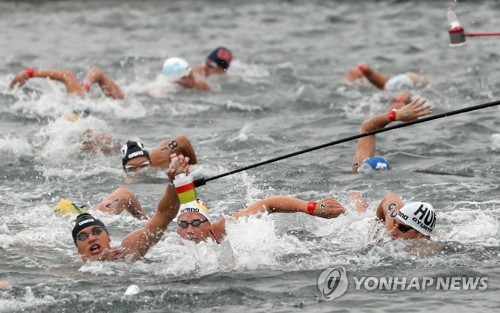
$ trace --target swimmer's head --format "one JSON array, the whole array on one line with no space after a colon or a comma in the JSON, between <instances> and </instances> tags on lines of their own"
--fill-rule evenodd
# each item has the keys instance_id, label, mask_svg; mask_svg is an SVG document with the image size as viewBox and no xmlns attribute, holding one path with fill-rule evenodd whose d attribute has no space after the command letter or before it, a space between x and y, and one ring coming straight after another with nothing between
<instances>
[{"instance_id":1,"label":"swimmer's head","mask_svg":"<svg viewBox=\"0 0 500 313\"><path fill-rule=\"evenodd\" d=\"M89 116L90 114L90 110L86 109L82 111L78 110L74 110L72 113L66 114L64 116L65 119L71 122L73 122L77 120L81 117L83 117L84 118Z\"/></svg>"},{"instance_id":2,"label":"swimmer's head","mask_svg":"<svg viewBox=\"0 0 500 313\"><path fill-rule=\"evenodd\" d=\"M421 87L425 86L429 84L429 80L424 76L420 74L412 72L406 72L405 74L411 78L415 83L417 87Z\"/></svg>"},{"instance_id":3,"label":"swimmer's head","mask_svg":"<svg viewBox=\"0 0 500 313\"><path fill-rule=\"evenodd\" d=\"M56 214L62 216L69 214L79 214L84 213L83 207L85 206L80 207L76 205L72 202L66 199L64 199L60 201L53 207L52 211Z\"/></svg>"},{"instance_id":4,"label":"swimmer's head","mask_svg":"<svg viewBox=\"0 0 500 313\"><path fill-rule=\"evenodd\" d=\"M201 200L197 199L198 200L181 205L176 219L178 227L177 232L182 238L193 241L196 243L203 241L210 237L211 229L211 225L209 219L209 213L207 208Z\"/></svg>"},{"instance_id":5,"label":"swimmer's head","mask_svg":"<svg viewBox=\"0 0 500 313\"><path fill-rule=\"evenodd\" d=\"M188 62L182 58L174 57L166 59L163 65L162 70L162 74L166 76L170 82L175 82L191 74L191 69Z\"/></svg>"},{"instance_id":6,"label":"swimmer's head","mask_svg":"<svg viewBox=\"0 0 500 313\"><path fill-rule=\"evenodd\" d=\"M151 161L148 151L144 149L143 144L137 141L129 141L121 148L122 158L122 163L123 167L126 172L132 172L137 170L141 168L150 167Z\"/></svg>"},{"instance_id":7,"label":"swimmer's head","mask_svg":"<svg viewBox=\"0 0 500 313\"><path fill-rule=\"evenodd\" d=\"M218 68L225 72L229 67L232 59L232 55L231 51L224 47L218 47L210 53L206 60L205 64L207 68Z\"/></svg>"},{"instance_id":8,"label":"swimmer's head","mask_svg":"<svg viewBox=\"0 0 500 313\"><path fill-rule=\"evenodd\" d=\"M94 216L88 213L85 213L78 215L73 223L72 236L79 253L83 258L85 260L98 260L106 250L110 249L110 240L109 234L104 223Z\"/></svg>"},{"instance_id":9,"label":"swimmer's head","mask_svg":"<svg viewBox=\"0 0 500 313\"><path fill-rule=\"evenodd\" d=\"M388 162L384 158L380 157L372 157L370 158L366 158L362 164L358 167L358 173L370 173L374 171L383 170L390 170L390 166Z\"/></svg>"},{"instance_id":10,"label":"swimmer's head","mask_svg":"<svg viewBox=\"0 0 500 313\"><path fill-rule=\"evenodd\" d=\"M392 239L413 239L424 238L429 239L435 226L436 220L436 215L433 207L429 203L421 202L413 202L405 205L398 211L394 211L394 220L395 226L391 231Z\"/></svg>"}]
</instances>

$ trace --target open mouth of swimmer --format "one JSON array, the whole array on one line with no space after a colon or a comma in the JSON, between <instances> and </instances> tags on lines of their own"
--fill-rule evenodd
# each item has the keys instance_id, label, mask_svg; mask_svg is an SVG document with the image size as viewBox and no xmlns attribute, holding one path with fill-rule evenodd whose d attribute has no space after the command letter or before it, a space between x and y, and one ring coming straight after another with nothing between
<instances>
[{"instance_id":1,"label":"open mouth of swimmer","mask_svg":"<svg viewBox=\"0 0 500 313\"><path fill-rule=\"evenodd\" d=\"M90 247L90 251L91 253L95 253L100 251L100 246L99 244L95 244Z\"/></svg>"}]
</instances>

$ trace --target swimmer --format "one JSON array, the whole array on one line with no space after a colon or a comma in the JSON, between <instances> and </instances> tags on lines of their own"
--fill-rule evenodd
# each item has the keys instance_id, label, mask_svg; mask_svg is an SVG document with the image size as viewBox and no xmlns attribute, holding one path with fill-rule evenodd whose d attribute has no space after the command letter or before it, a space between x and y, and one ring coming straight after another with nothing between
<instances>
[{"instance_id":1,"label":"swimmer","mask_svg":"<svg viewBox=\"0 0 500 313\"><path fill-rule=\"evenodd\" d=\"M240 211L232 214L228 219L236 220L242 217L261 214L266 212L271 213L304 213L323 218L336 218L347 210L336 200L328 198L317 201L306 201L287 196L272 196L259 201ZM182 238L193 241L196 243L210 239L219 244L224 238L226 234L226 224L227 218L223 217L213 222L209 216L208 209L200 199L181 205L177 218L177 232ZM182 163L184 157L180 154L179 159Z\"/></svg>"},{"instance_id":2,"label":"swimmer","mask_svg":"<svg viewBox=\"0 0 500 313\"><path fill-rule=\"evenodd\" d=\"M171 159L170 155L174 153L178 155L183 155L189 157L190 164L197 164L196 154L190 142L186 136L179 135L167 140L163 141L158 147L151 151L147 151L144 147L143 144L137 141L129 141L121 148L122 156L122 165L126 173L127 172L135 172L143 168L160 168L165 169L169 167Z\"/></svg>"},{"instance_id":3,"label":"swimmer","mask_svg":"<svg viewBox=\"0 0 500 313\"><path fill-rule=\"evenodd\" d=\"M192 89L207 91L211 90L208 84L202 79L194 75L192 70L188 62L183 59L175 57L172 57L165 60L162 69L162 74L171 82L175 83L183 88Z\"/></svg>"},{"instance_id":4,"label":"swimmer","mask_svg":"<svg viewBox=\"0 0 500 313\"><path fill-rule=\"evenodd\" d=\"M100 152L107 156L112 155L117 155L120 151L120 145L118 141L114 137L107 133L102 131L96 132L90 129L86 129L81 136L82 144L81 148L83 152L89 153Z\"/></svg>"},{"instance_id":5,"label":"swimmer","mask_svg":"<svg viewBox=\"0 0 500 313\"><path fill-rule=\"evenodd\" d=\"M47 78L61 82L65 85L68 93L83 96L90 90L92 85L96 83L100 86L101 89L106 96L113 99L122 99L125 97L124 93L119 86L114 83L98 66L93 66L88 71L84 79L82 84L80 84L75 76L71 71L65 70L43 69L28 68L27 70L20 71L10 83L10 89L14 88L15 86L22 87L26 82L28 80L32 78Z\"/></svg>"},{"instance_id":6,"label":"swimmer","mask_svg":"<svg viewBox=\"0 0 500 313\"><path fill-rule=\"evenodd\" d=\"M117 154L119 153L121 147L119 142L111 135L107 133L102 131L96 132L91 129L87 129L80 135L81 145L81 149L83 152L90 153L100 152L107 156ZM74 122L81 118L87 118L90 114L90 110L87 109L82 111L76 111L76 110L71 113L64 115L65 119L70 122Z\"/></svg>"},{"instance_id":7,"label":"swimmer","mask_svg":"<svg viewBox=\"0 0 500 313\"><path fill-rule=\"evenodd\" d=\"M72 237L79 254L84 262L89 261L93 261L138 260L145 256L149 249L161 239L168 225L176 216L180 204L174 187L169 183L164 194L159 201L157 209L155 213L147 222L143 227L132 232L126 236L118 247L111 247L111 240L108 230L103 222L88 213L79 214L74 222L72 230ZM173 181L175 172L180 171L188 172L189 162L189 157L182 158L181 165L177 168L169 169L167 173Z\"/></svg>"},{"instance_id":8,"label":"swimmer","mask_svg":"<svg viewBox=\"0 0 500 313\"><path fill-rule=\"evenodd\" d=\"M364 121L361 126L361 133L374 131L385 127L393 121L398 121L409 122L432 113L429 105L424 105L428 100L421 100L417 98L410 103L405 105L398 109L394 109L387 113L376 115ZM351 168L354 173L369 173L375 170L387 170L391 169L389 163L383 158L375 155L376 142L375 135L371 135L360 138L357 145L355 158Z\"/></svg>"},{"instance_id":9,"label":"swimmer","mask_svg":"<svg viewBox=\"0 0 500 313\"><path fill-rule=\"evenodd\" d=\"M378 88L384 90L393 91L393 92L423 87L429 84L429 80L427 78L420 74L412 72L408 72L394 76L389 78L377 71L365 65L360 64L356 67L348 71L346 75L348 82L353 83L361 79L365 78L372 84Z\"/></svg>"},{"instance_id":10,"label":"swimmer","mask_svg":"<svg viewBox=\"0 0 500 313\"><path fill-rule=\"evenodd\" d=\"M434 208L431 204L423 202L413 202L404 204L398 195L393 192L384 196L377 208L376 214L378 221L384 223L386 230L390 233L392 240L399 239L405 240L414 239L430 239L431 235L436 223L436 216ZM357 209L359 213L365 212L368 206L360 194L355 192L350 195L359 204Z\"/></svg>"},{"instance_id":11,"label":"swimmer","mask_svg":"<svg viewBox=\"0 0 500 313\"><path fill-rule=\"evenodd\" d=\"M194 73L202 76L207 77L215 74L216 75L225 74L229 67L232 59L232 55L231 51L224 47L218 47L210 53L203 64L195 67L193 70Z\"/></svg>"},{"instance_id":12,"label":"swimmer","mask_svg":"<svg viewBox=\"0 0 500 313\"><path fill-rule=\"evenodd\" d=\"M108 214L119 215L125 210L131 214L131 215L140 220L148 220L149 216L146 214L136 196L128 188L121 186L99 203L90 207L89 212L91 213L98 211ZM62 216L69 214L80 214L85 213L84 206L80 207L67 199L63 199L54 206L53 211L55 214Z\"/></svg>"}]
</instances>

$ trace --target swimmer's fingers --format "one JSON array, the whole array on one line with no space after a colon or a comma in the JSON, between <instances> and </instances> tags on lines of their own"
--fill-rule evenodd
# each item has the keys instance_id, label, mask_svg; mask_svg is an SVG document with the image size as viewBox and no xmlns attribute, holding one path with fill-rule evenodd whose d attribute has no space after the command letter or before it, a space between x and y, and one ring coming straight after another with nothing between
<instances>
[{"instance_id":1,"label":"swimmer's fingers","mask_svg":"<svg viewBox=\"0 0 500 313\"><path fill-rule=\"evenodd\" d=\"M346 73L346 77L349 82L353 82L357 80L362 79L364 76L363 72L362 72L356 67L357 68L353 68Z\"/></svg>"},{"instance_id":2,"label":"swimmer's fingers","mask_svg":"<svg viewBox=\"0 0 500 313\"><path fill-rule=\"evenodd\" d=\"M27 73L26 71L22 71L17 74L16 75L15 77L11 82L9 86L11 90L12 89L17 85L18 87L22 87L29 78Z\"/></svg>"},{"instance_id":3,"label":"swimmer's fingers","mask_svg":"<svg viewBox=\"0 0 500 313\"><path fill-rule=\"evenodd\" d=\"M333 218L337 217L342 214L345 213L346 209L336 200L331 198L327 198L321 200L317 202L316 207L314 212L316 216L324 218Z\"/></svg>"},{"instance_id":4,"label":"swimmer's fingers","mask_svg":"<svg viewBox=\"0 0 500 313\"><path fill-rule=\"evenodd\" d=\"M180 155L179 157L181 166L184 173L189 173L190 162L190 158L186 156Z\"/></svg>"},{"instance_id":5,"label":"swimmer's fingers","mask_svg":"<svg viewBox=\"0 0 500 313\"><path fill-rule=\"evenodd\" d=\"M167 176L168 174L170 180L173 181L176 175L177 175L183 172L185 173L189 173L190 159L190 158L183 155L178 155L178 160L180 165L176 168L169 168L167 171Z\"/></svg>"},{"instance_id":6,"label":"swimmer's fingers","mask_svg":"<svg viewBox=\"0 0 500 313\"><path fill-rule=\"evenodd\" d=\"M417 98L413 100L413 101L406 105L408 107L413 109L418 108L422 106L426 103L427 103L427 99L422 99L422 100L419 98Z\"/></svg>"},{"instance_id":7,"label":"swimmer's fingers","mask_svg":"<svg viewBox=\"0 0 500 313\"><path fill-rule=\"evenodd\" d=\"M432 112L431 106L429 105L422 107L415 111L418 116L420 117L430 115Z\"/></svg>"}]
</instances>

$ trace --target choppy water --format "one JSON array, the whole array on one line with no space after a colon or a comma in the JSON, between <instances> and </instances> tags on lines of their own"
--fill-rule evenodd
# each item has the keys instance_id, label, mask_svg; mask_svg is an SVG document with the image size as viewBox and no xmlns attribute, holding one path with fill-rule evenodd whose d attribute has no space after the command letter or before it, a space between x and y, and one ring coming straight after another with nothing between
<instances>
[{"instance_id":1,"label":"choppy water","mask_svg":"<svg viewBox=\"0 0 500 313\"><path fill-rule=\"evenodd\" d=\"M233 212L266 195L287 194L306 199L334 196L345 202L349 190L361 190L372 207L365 217L352 213L334 220L323 220L301 215L273 215L245 220L229 227L227 240L222 245L181 243L172 226L165 239L152 249L143 261L132 263L79 263L69 232L69 222L50 215L50 207L64 196L80 203L96 203L122 183L133 190L151 215L165 186L165 175L154 170L126 182L118 156L88 155L79 151L79 133L88 128L108 131L123 141L136 136L153 149L164 139L177 134L188 134L196 149L200 165L194 168L194 175L208 177L252 163L356 134L362 121L371 114L387 111L388 95L368 86L346 87L343 73L361 61L392 75L409 70L425 73L432 84L419 92L438 113L498 99L500 61L498 38L470 39L468 45L453 49L448 46L446 8L454 5L466 31L500 31L499 6L495 1L410 1L349 2L345 1L129 1L93 1L21 2L0 2L0 153L0 215L0 280L8 280L14 288L0 292L0 312L82 312L239 311L256 312L305 310L309 312L340 311L365 312L392 311L441 312L498 310L500 268L499 227L500 124L498 107L487 109L386 133L378 137L378 154L388 157L396 170L366 177L348 174L356 142L342 144L211 182L198 190L214 216ZM439 211L435 240L448 243L441 253L424 256L412 255L412 243L390 242L375 244L369 238L368 225L378 201L386 192L397 192L407 200L427 200ZM488 276L487 291L354 291L352 285L342 298L323 302L315 281L323 269L345 265L350 276ZM182 56L193 64L201 63L207 53L219 44L231 48L235 57L226 80L210 80L215 92L171 91L165 99L155 99L143 92L167 56ZM7 87L15 72L30 67L67 68L82 76L88 67L97 63L126 90L126 101L105 100L95 91L89 99L69 98L55 82L31 81L23 91L10 91ZM126 216L103 216L115 243L143 223ZM88 107L95 113L72 124L60 117L65 113ZM138 285L142 292L129 298L123 295L130 284Z\"/></svg>"}]
</instances>

